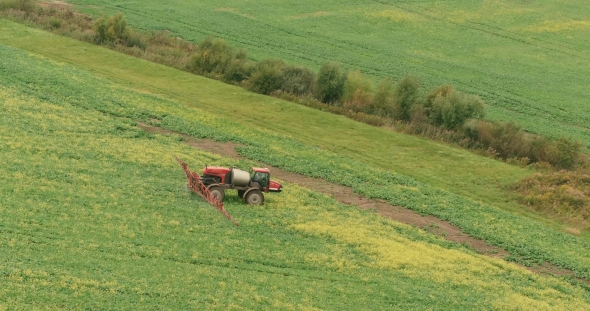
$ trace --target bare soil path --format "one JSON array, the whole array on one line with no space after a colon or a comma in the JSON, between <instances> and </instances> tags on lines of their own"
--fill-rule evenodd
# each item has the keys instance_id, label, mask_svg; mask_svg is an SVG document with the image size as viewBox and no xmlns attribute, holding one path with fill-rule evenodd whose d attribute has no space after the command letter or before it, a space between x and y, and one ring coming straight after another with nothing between
<instances>
[{"instance_id":1,"label":"bare soil path","mask_svg":"<svg viewBox=\"0 0 590 311\"><path fill-rule=\"evenodd\" d=\"M483 255L495 258L504 258L510 255L506 250L488 244L484 241L470 236L465 233L458 227L431 215L422 215L412 210L399 206L392 205L383 200L371 199L355 193L351 187L342 186L322 179L309 177L295 173L291 173L279 168L271 166L265 163L261 163L261 167L267 167L272 171L272 175L282 180L329 195L342 203L357 206L362 209L373 209L382 216L390 219L421 228L450 241L467 245ZM171 135L182 136L187 145L227 157L238 159L244 158L237 153L235 148L240 145L228 142L217 142L206 139L196 139L188 135L175 132L143 123L138 121L138 126L146 132ZM548 274L556 276L573 275L572 271L547 264L532 267L520 265L533 272L541 274ZM590 285L590 280L576 279ZM152 120L155 124L158 120Z\"/></svg>"}]
</instances>

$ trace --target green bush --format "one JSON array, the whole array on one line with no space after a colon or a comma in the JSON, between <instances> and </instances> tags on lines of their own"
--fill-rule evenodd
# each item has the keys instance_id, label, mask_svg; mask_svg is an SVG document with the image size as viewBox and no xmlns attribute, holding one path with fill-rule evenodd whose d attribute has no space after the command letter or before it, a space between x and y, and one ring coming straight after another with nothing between
<instances>
[{"instance_id":1,"label":"green bush","mask_svg":"<svg viewBox=\"0 0 590 311\"><path fill-rule=\"evenodd\" d=\"M344 89L345 80L346 78L343 72L340 64L332 62L325 62L320 68L316 84L316 98L322 102L332 104L338 102L342 97Z\"/></svg>"},{"instance_id":2,"label":"green bush","mask_svg":"<svg viewBox=\"0 0 590 311\"><path fill-rule=\"evenodd\" d=\"M296 96L305 96L314 93L316 81L316 77L315 73L307 68L293 66L289 66L283 70L282 79L282 91L292 94Z\"/></svg>"},{"instance_id":3,"label":"green bush","mask_svg":"<svg viewBox=\"0 0 590 311\"><path fill-rule=\"evenodd\" d=\"M580 165L583 160L583 156L582 147L580 143L567 138L549 139L536 134L526 133L520 126L513 122L492 122L481 120L471 120L463 126L464 134L472 140L472 148L476 147L489 150L494 154L503 159L515 158L520 159L526 159L527 162L546 162L559 169L573 169Z\"/></svg>"},{"instance_id":4,"label":"green bush","mask_svg":"<svg viewBox=\"0 0 590 311\"><path fill-rule=\"evenodd\" d=\"M97 20L95 21L94 28L96 32L96 42L100 44L111 43L121 43L126 42L129 37L129 31L127 28L127 24L121 13L108 17L102 16Z\"/></svg>"},{"instance_id":5,"label":"green bush","mask_svg":"<svg viewBox=\"0 0 590 311\"><path fill-rule=\"evenodd\" d=\"M199 44L196 52L191 57L187 65L187 70L193 73L224 81L230 83L239 83L249 78L250 70L247 60L247 53L243 50L238 51L231 47L226 45L224 40L211 38L207 38Z\"/></svg>"},{"instance_id":6,"label":"green bush","mask_svg":"<svg viewBox=\"0 0 590 311\"><path fill-rule=\"evenodd\" d=\"M556 152L551 162L555 167L562 169L571 169L575 168L580 161L582 155L580 143L569 138L562 138L555 140Z\"/></svg>"},{"instance_id":7,"label":"green bush","mask_svg":"<svg viewBox=\"0 0 590 311\"><path fill-rule=\"evenodd\" d=\"M395 87L394 92L394 98L393 117L398 120L409 121L411 116L412 106L418 102L419 98L419 93L420 83L414 76L408 75L398 82Z\"/></svg>"},{"instance_id":8,"label":"green bush","mask_svg":"<svg viewBox=\"0 0 590 311\"><path fill-rule=\"evenodd\" d=\"M360 112L369 113L372 109L373 86L374 82L368 77L364 75L358 70L354 70L347 73L342 99L344 106L356 112Z\"/></svg>"},{"instance_id":9,"label":"green bush","mask_svg":"<svg viewBox=\"0 0 590 311\"><path fill-rule=\"evenodd\" d=\"M284 61L276 59L266 59L259 62L255 65L251 76L248 82L248 89L251 91L262 94L268 95L276 91L281 90L283 83L282 79L283 77L283 72L287 66Z\"/></svg>"},{"instance_id":10,"label":"green bush","mask_svg":"<svg viewBox=\"0 0 590 311\"><path fill-rule=\"evenodd\" d=\"M450 129L456 128L462 126L468 119L477 118L482 118L484 115L484 102L478 96L474 96L457 91L447 85L434 90L435 96L431 93L427 98L426 105L429 109L429 119L433 124Z\"/></svg>"},{"instance_id":11,"label":"green bush","mask_svg":"<svg viewBox=\"0 0 590 311\"><path fill-rule=\"evenodd\" d=\"M425 106L428 107L432 107L432 104L436 98L441 97L448 97L451 93L455 91L454 87L448 84L443 84L433 89L426 97L425 102Z\"/></svg>"},{"instance_id":12,"label":"green bush","mask_svg":"<svg viewBox=\"0 0 590 311\"><path fill-rule=\"evenodd\" d=\"M132 30L130 30L129 29L127 38L125 41L125 45L129 47L137 47L143 50L147 49L147 45L144 41L141 35Z\"/></svg>"},{"instance_id":13,"label":"green bush","mask_svg":"<svg viewBox=\"0 0 590 311\"><path fill-rule=\"evenodd\" d=\"M395 85L393 80L389 78L385 78L378 85L374 95L372 104L371 109L369 113L377 115L384 117L389 118L393 117L394 113L395 99Z\"/></svg>"},{"instance_id":14,"label":"green bush","mask_svg":"<svg viewBox=\"0 0 590 311\"><path fill-rule=\"evenodd\" d=\"M62 21L60 19L53 17L52 16L49 20L49 26L54 29L60 28L61 26Z\"/></svg>"},{"instance_id":15,"label":"green bush","mask_svg":"<svg viewBox=\"0 0 590 311\"><path fill-rule=\"evenodd\" d=\"M468 126L472 126L467 132L471 133L473 139L479 143L483 149L492 149L501 158L523 157L531 155L528 146L528 140L525 139L525 134L520 126L513 122L504 123L500 122L490 122L479 120L473 125L471 122L466 124Z\"/></svg>"}]
</instances>

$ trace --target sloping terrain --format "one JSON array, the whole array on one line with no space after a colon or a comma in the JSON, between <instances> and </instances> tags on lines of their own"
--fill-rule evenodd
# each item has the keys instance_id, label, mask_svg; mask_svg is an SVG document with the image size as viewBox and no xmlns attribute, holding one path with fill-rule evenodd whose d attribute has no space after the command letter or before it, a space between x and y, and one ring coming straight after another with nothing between
<instances>
[{"instance_id":1,"label":"sloping terrain","mask_svg":"<svg viewBox=\"0 0 590 311\"><path fill-rule=\"evenodd\" d=\"M275 57L316 68L328 59L341 62L348 68L359 69L366 73L378 76L391 76L398 79L407 74L418 75L429 88L448 82L462 90L477 94L487 101L488 118L495 120L514 120L529 130L547 135L572 137L590 145L590 107L587 103L590 65L590 39L590 4L585 0L548 0L526 1L499 0L449 1L432 0L412 1L397 0L357 1L270 0L258 1L225 0L221 1L185 0L158 1L150 0L140 2L108 0L69 0L81 10L97 15L123 12L133 27L151 30L166 30L184 38L197 42L208 36L224 38L232 45L246 48L253 59Z\"/></svg>"},{"instance_id":2,"label":"sloping terrain","mask_svg":"<svg viewBox=\"0 0 590 311\"><path fill-rule=\"evenodd\" d=\"M187 146L177 138L145 133L136 122L156 122L162 127L196 137L241 143L238 152L246 158L266 162L289 171L322 178L354 188L359 193L450 220L470 234L508 249L517 259L565 266L584 278L589 276L588 243L583 239L552 231L543 224L423 183L388 168L383 169L350 154L307 143L305 136L289 135L271 118L240 118L214 110L256 114L260 106L299 111L301 119L318 112L112 52L5 21L0 21L0 158L0 248L0 306L52 308L211 308L392 309L456 309L489 306L496 308L517 307L535 309L589 309L590 297L585 290L553 277L536 275L505 261L481 256L459 244L448 242L426 232L381 217L293 184L286 184L284 193L268 196L265 206L248 206L228 194L226 208L243 225L238 228L186 190L184 176L173 155L186 159L193 168L208 164L251 166L251 161L225 158ZM357 126L366 131L373 129L327 113L318 117L329 125ZM168 86L192 85L192 103L174 98ZM483 158L483 168L501 175L517 169ZM449 154L469 159L473 154L440 146ZM322 126L309 119L306 127ZM276 124L277 132L266 126Z\"/></svg>"},{"instance_id":3,"label":"sloping terrain","mask_svg":"<svg viewBox=\"0 0 590 311\"><path fill-rule=\"evenodd\" d=\"M476 308L483 305L499 308L513 307L530 308L589 309L590 299L585 291L552 277L539 276L501 260L480 256L457 244L446 242L424 232L339 203L329 197L286 183L284 193L269 196L265 206L248 206L229 195L226 207L243 225L237 228L215 210L186 191L183 174L172 154L188 159L193 166L205 163L232 165L235 161L192 148L175 138L149 134L136 127L136 120L190 121L190 128L218 139L231 138L243 143L242 154L255 153L257 145L248 136L262 137L263 129L243 127L230 121L178 103L153 93L135 91L85 70L2 44L0 48L0 138L0 155L4 161L0 168L0 272L0 307L119 309L123 308L316 309L375 309ZM247 167L251 162L243 160L237 165ZM280 146L284 141L268 134ZM90 50L100 49L89 45L81 45Z\"/></svg>"},{"instance_id":4,"label":"sloping terrain","mask_svg":"<svg viewBox=\"0 0 590 311\"><path fill-rule=\"evenodd\" d=\"M521 170L492 160L474 156L469 153L364 125L343 118L252 93L214 81L136 59L94 46L55 36L8 22L1 22L0 42L26 48L51 58L63 60L98 73L112 80L145 92L175 100L190 107L165 110L157 103L128 106L125 95L113 96L109 90L93 88L93 84L75 83L67 72L53 71L50 79L43 75L43 71L33 66L26 72L13 63L4 67L5 83L18 83L32 86L26 90L44 98L58 90L64 96L84 107L94 107L103 112L149 122L153 119L161 120L158 125L164 128L196 137L231 141L245 145L238 150L241 155L253 160L265 162L292 172L320 178L353 188L355 192L450 221L470 235L505 249L513 255L512 259L529 264L541 264L547 262L570 269L578 276L586 278L590 275L590 246L587 240L558 232L537 221L501 210L501 196L496 203L473 199L476 191L494 191L492 186L501 184L491 182L480 186L476 182L464 192L472 192L470 196L462 196L458 190L463 186L453 184L453 178L459 179L465 176L474 180L500 176L510 178L504 173ZM328 144L317 146L304 139L320 132L316 128L326 123L325 132L335 125L357 127L372 134L371 139L383 138L399 140L400 150L408 140L416 143L406 147L404 161L385 162L381 165L374 165L368 156L366 161L362 154L379 152L379 146L356 148L353 142L335 153ZM445 158L455 169L435 176L433 180L443 180L445 187L435 187L389 168L394 165L401 164L432 172ZM417 161L407 154L422 155L433 153L438 161ZM274 116L280 120L293 116L293 122L278 123L267 110L269 118L263 114L267 107L274 107ZM285 124L298 124L300 130L292 136L283 128ZM474 170L459 168L465 164L452 158L472 160ZM477 167L482 167L488 174L478 175ZM200 113L186 113L197 108ZM275 113L286 108L286 114ZM331 141L346 140L340 136ZM99 100L93 105L89 99ZM308 135L301 135L307 127Z\"/></svg>"}]
</instances>

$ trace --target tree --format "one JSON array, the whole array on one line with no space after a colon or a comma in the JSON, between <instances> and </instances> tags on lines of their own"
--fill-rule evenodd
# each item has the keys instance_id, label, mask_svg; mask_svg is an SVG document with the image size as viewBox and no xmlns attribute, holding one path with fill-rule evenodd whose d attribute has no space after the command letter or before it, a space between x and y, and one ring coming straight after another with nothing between
<instances>
[{"instance_id":1,"label":"tree","mask_svg":"<svg viewBox=\"0 0 590 311\"><path fill-rule=\"evenodd\" d=\"M394 118L401 120L408 121L410 120L412 107L417 101L419 94L420 83L414 76L408 75L398 82L395 88L394 93L395 102L394 103Z\"/></svg>"},{"instance_id":2,"label":"tree","mask_svg":"<svg viewBox=\"0 0 590 311\"><path fill-rule=\"evenodd\" d=\"M349 71L346 77L342 100L344 103L345 107L350 108L357 112L362 112L369 113L372 109L372 102L374 81L368 77L364 75L358 70Z\"/></svg>"},{"instance_id":3,"label":"tree","mask_svg":"<svg viewBox=\"0 0 590 311\"><path fill-rule=\"evenodd\" d=\"M315 73L307 68L301 67L289 66L283 70L282 79L282 90L287 93L290 93L296 96L303 96L309 94L313 94L316 82L316 77Z\"/></svg>"},{"instance_id":4,"label":"tree","mask_svg":"<svg viewBox=\"0 0 590 311\"><path fill-rule=\"evenodd\" d=\"M266 59L259 62L255 65L254 70L249 80L249 85L248 89L254 92L267 95L281 89L282 85L282 81L283 71L286 66L283 60L273 59Z\"/></svg>"},{"instance_id":5,"label":"tree","mask_svg":"<svg viewBox=\"0 0 590 311\"><path fill-rule=\"evenodd\" d=\"M230 83L238 83L249 78L250 74L250 67L248 64L246 51L241 50L237 50L227 45L224 40L220 39L207 38L198 45L198 49L191 57L187 65L187 69L191 72L224 81Z\"/></svg>"},{"instance_id":6,"label":"tree","mask_svg":"<svg viewBox=\"0 0 590 311\"><path fill-rule=\"evenodd\" d=\"M395 92L394 81L390 78L384 78L379 84L374 95L372 108L373 110L371 113L385 117L393 117L394 113L395 99Z\"/></svg>"},{"instance_id":7,"label":"tree","mask_svg":"<svg viewBox=\"0 0 590 311\"><path fill-rule=\"evenodd\" d=\"M96 41L101 44L104 43L117 43L121 41L126 41L129 37L129 31L126 26L126 22L122 14L120 13L113 16L107 18L103 15L95 22L94 27L97 34Z\"/></svg>"},{"instance_id":8,"label":"tree","mask_svg":"<svg viewBox=\"0 0 590 311\"><path fill-rule=\"evenodd\" d=\"M432 123L436 125L443 126L449 129L456 128L463 125L468 119L475 118L482 118L484 115L484 102L477 96L459 92L447 84L437 88L430 93L426 100L426 105L429 110L429 118Z\"/></svg>"},{"instance_id":9,"label":"tree","mask_svg":"<svg viewBox=\"0 0 590 311\"><path fill-rule=\"evenodd\" d=\"M325 62L321 67L319 71L316 86L316 98L325 103L329 103L333 104L341 99L343 94L344 89L345 77L340 64L332 62Z\"/></svg>"}]
</instances>

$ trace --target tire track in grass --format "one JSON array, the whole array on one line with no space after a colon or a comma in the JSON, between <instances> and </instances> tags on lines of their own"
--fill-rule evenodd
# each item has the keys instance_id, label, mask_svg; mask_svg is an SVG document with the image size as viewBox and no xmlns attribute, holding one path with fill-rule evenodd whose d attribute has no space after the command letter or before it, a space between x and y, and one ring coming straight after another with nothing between
<instances>
[{"instance_id":1,"label":"tire track in grass","mask_svg":"<svg viewBox=\"0 0 590 311\"><path fill-rule=\"evenodd\" d=\"M383 200L367 198L354 192L352 188L329 182L323 179L308 177L300 174L292 173L261 162L261 166L269 168L274 176L280 179L330 196L343 204L354 205L363 210L373 210L382 216L399 222L417 227L443 238L449 241L466 245L482 255L501 259L509 257L510 253L504 249L490 245L483 240L472 237L465 233L460 228L434 216L421 214L412 210L399 206L392 205ZM207 139L196 139L188 135L168 130L141 122L136 123L143 130L150 133L181 136L186 145L234 159L246 159L238 154L235 149L239 144L228 142L217 142ZM555 266L548 263L535 266L526 266L515 262L516 264L533 272L540 274L571 277L580 282L590 285L590 280L573 277L573 271ZM159 120L152 119L152 123L158 124Z\"/></svg>"}]
</instances>

